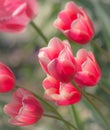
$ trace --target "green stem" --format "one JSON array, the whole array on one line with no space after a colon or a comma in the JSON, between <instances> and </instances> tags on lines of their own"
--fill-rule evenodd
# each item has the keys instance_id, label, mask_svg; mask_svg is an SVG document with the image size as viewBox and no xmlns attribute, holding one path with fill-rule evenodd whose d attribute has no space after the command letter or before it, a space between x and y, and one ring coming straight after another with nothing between
<instances>
[{"instance_id":1,"label":"green stem","mask_svg":"<svg viewBox=\"0 0 110 130\"><path fill-rule=\"evenodd\" d=\"M65 124L68 129L69 130L70 130L70 126L74 128L74 130L78 130L77 129L74 125L70 125L70 122L68 125L67 121L64 120L62 116L62 115L59 114L55 107L49 104L49 103L42 99L43 98L33 93L35 97L42 101L44 104L45 102L45 106L46 104L50 109L51 107L51 109L54 113L58 115L60 121L61 119Z\"/></svg>"},{"instance_id":2,"label":"green stem","mask_svg":"<svg viewBox=\"0 0 110 130\"><path fill-rule=\"evenodd\" d=\"M75 106L73 105L71 105L71 107L72 115L75 120L76 124L78 128L78 130L83 130L82 123L81 125L81 120L79 116L77 111L76 110Z\"/></svg>"},{"instance_id":3,"label":"green stem","mask_svg":"<svg viewBox=\"0 0 110 130\"><path fill-rule=\"evenodd\" d=\"M53 115L48 114L44 114L43 116L56 119L62 121L70 126L76 130L78 130L78 129L74 127L74 125L65 120Z\"/></svg>"},{"instance_id":4,"label":"green stem","mask_svg":"<svg viewBox=\"0 0 110 130\"><path fill-rule=\"evenodd\" d=\"M85 92L86 95L94 99L95 100L99 101L100 102L109 108L107 109L110 109L110 106L103 100L97 96L87 92Z\"/></svg>"},{"instance_id":5,"label":"green stem","mask_svg":"<svg viewBox=\"0 0 110 130\"><path fill-rule=\"evenodd\" d=\"M67 120L66 122L63 118L58 112L55 107L51 105L47 102L44 100L39 96L35 94L34 93L35 97L36 97L44 103L50 108L51 108L51 109L54 113L58 115L59 119L65 122L65 124L68 129L69 130L70 130L70 126L68 126ZM74 125L70 125L76 130L78 129L74 126Z\"/></svg>"},{"instance_id":6,"label":"green stem","mask_svg":"<svg viewBox=\"0 0 110 130\"><path fill-rule=\"evenodd\" d=\"M35 29L38 34L39 32L39 34L45 42L47 44L48 44L48 40L47 39L43 33L32 20L30 23L34 29Z\"/></svg>"},{"instance_id":7,"label":"green stem","mask_svg":"<svg viewBox=\"0 0 110 130\"><path fill-rule=\"evenodd\" d=\"M110 90L101 84L100 85L99 84L100 88L108 94L110 95Z\"/></svg>"},{"instance_id":8,"label":"green stem","mask_svg":"<svg viewBox=\"0 0 110 130\"><path fill-rule=\"evenodd\" d=\"M78 87L78 85L76 83L72 82L76 88L77 88L80 93L81 91L81 93L88 102L94 109L99 115L103 120L107 127L110 129L110 128L109 124L107 120L102 113L97 107L91 100L91 99L88 98L88 97L82 89Z\"/></svg>"}]
</instances>

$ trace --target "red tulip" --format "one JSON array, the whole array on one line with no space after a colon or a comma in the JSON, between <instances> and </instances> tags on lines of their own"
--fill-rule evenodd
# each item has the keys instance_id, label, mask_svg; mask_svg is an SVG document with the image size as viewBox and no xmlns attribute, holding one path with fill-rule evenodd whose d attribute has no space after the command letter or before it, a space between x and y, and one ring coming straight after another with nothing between
<instances>
[{"instance_id":1,"label":"red tulip","mask_svg":"<svg viewBox=\"0 0 110 130\"><path fill-rule=\"evenodd\" d=\"M79 91L74 87L76 86L74 86L70 83L64 84L66 83L62 83L58 81L52 77L48 76L45 80L44 78L43 84L43 88L44 86L45 92L44 97L49 100L54 102L58 105L64 106L74 104L80 101L81 97L81 95Z\"/></svg>"},{"instance_id":2,"label":"red tulip","mask_svg":"<svg viewBox=\"0 0 110 130\"><path fill-rule=\"evenodd\" d=\"M70 81L72 79L73 79L74 74L76 71L76 65L74 57L72 53L70 45L68 41L62 41L59 39L54 37L54 38L50 40L48 47L45 47L41 49L40 50L38 55L39 61L42 67L45 72L53 77L58 80L62 82L66 82L66 83Z\"/></svg>"},{"instance_id":3,"label":"red tulip","mask_svg":"<svg viewBox=\"0 0 110 130\"><path fill-rule=\"evenodd\" d=\"M37 13L37 4L36 0L21 0L23 1L19 0L0 0L0 31L7 32L19 32L25 29L25 28L31 19L34 18Z\"/></svg>"},{"instance_id":4,"label":"red tulip","mask_svg":"<svg viewBox=\"0 0 110 130\"><path fill-rule=\"evenodd\" d=\"M15 77L13 73L10 69L9 67L4 64L0 62L0 93L8 92L12 90L15 84Z\"/></svg>"},{"instance_id":5,"label":"red tulip","mask_svg":"<svg viewBox=\"0 0 110 130\"><path fill-rule=\"evenodd\" d=\"M92 86L96 85L99 81L101 77L101 71L97 62L96 61L96 60L92 52L88 52L84 49L80 49L77 53L76 58L77 65L79 69L76 73L74 79L78 84L86 86Z\"/></svg>"},{"instance_id":6,"label":"red tulip","mask_svg":"<svg viewBox=\"0 0 110 130\"><path fill-rule=\"evenodd\" d=\"M65 34L68 38L74 42L76 42L80 44L85 44L89 42L93 37L94 33L94 28L92 22L86 12L83 8L79 7L73 2L68 2L65 7L60 13L59 11L58 17L54 23L54 26Z\"/></svg>"},{"instance_id":7,"label":"red tulip","mask_svg":"<svg viewBox=\"0 0 110 130\"><path fill-rule=\"evenodd\" d=\"M4 106L4 112L12 118L9 121L10 124L18 126L25 126L33 124L39 121L43 113L43 111L42 107L38 101L34 96L32 93L25 89L21 88L20 88L13 93L12 102Z\"/></svg>"}]
</instances>

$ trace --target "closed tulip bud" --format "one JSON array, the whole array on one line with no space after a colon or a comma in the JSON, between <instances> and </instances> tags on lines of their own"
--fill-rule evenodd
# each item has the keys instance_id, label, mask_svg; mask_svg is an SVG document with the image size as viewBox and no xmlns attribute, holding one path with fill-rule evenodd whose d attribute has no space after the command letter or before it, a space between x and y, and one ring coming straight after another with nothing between
<instances>
[{"instance_id":1,"label":"closed tulip bud","mask_svg":"<svg viewBox=\"0 0 110 130\"><path fill-rule=\"evenodd\" d=\"M55 20L54 25L55 27L64 33L65 36L74 42L81 44L85 44L87 43L93 38L94 34L94 28L92 22L89 17L85 10L81 7L79 7L73 2L68 2L65 7L60 13L59 11L58 18Z\"/></svg>"},{"instance_id":2,"label":"closed tulip bud","mask_svg":"<svg viewBox=\"0 0 110 130\"><path fill-rule=\"evenodd\" d=\"M31 92L25 89L21 88L17 89L13 94L12 98L12 102L7 104L7 105L4 106L4 112L12 118L9 119L9 123L13 125L20 126L24 126L31 125L39 121L43 114L43 110L42 107L38 101Z\"/></svg>"},{"instance_id":3,"label":"closed tulip bud","mask_svg":"<svg viewBox=\"0 0 110 130\"><path fill-rule=\"evenodd\" d=\"M85 86L89 87L87 86L92 86L96 85L99 81L101 77L101 71L99 66L98 63L97 63L95 58L92 52L89 52L84 49L80 49L77 53L76 58L77 65L79 68L79 69L76 73L74 79L76 82L77 83L81 85Z\"/></svg>"}]
</instances>

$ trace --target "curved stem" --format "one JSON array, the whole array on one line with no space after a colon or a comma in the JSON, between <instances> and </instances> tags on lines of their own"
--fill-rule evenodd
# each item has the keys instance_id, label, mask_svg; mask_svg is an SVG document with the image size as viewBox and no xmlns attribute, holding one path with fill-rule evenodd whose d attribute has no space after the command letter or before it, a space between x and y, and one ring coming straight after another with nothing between
<instances>
[{"instance_id":1,"label":"curved stem","mask_svg":"<svg viewBox=\"0 0 110 130\"><path fill-rule=\"evenodd\" d=\"M39 32L39 34L45 42L47 44L48 44L48 40L47 39L43 33L32 20L30 23L34 29L35 29L38 34Z\"/></svg>"},{"instance_id":2,"label":"curved stem","mask_svg":"<svg viewBox=\"0 0 110 130\"><path fill-rule=\"evenodd\" d=\"M110 95L110 90L103 85L101 84L99 84L101 89L106 92L106 93Z\"/></svg>"},{"instance_id":3,"label":"curved stem","mask_svg":"<svg viewBox=\"0 0 110 130\"><path fill-rule=\"evenodd\" d=\"M78 129L74 127L74 125L63 119L60 119L59 117L52 115L48 114L44 114L43 116L56 119L62 121L70 126L76 130L78 130Z\"/></svg>"},{"instance_id":4,"label":"curved stem","mask_svg":"<svg viewBox=\"0 0 110 130\"><path fill-rule=\"evenodd\" d=\"M74 118L78 128L78 130L83 130L83 129L80 117L79 116L74 105L71 105L71 109L73 117Z\"/></svg>"},{"instance_id":5,"label":"curved stem","mask_svg":"<svg viewBox=\"0 0 110 130\"><path fill-rule=\"evenodd\" d=\"M59 120L62 120L65 124L68 129L69 130L70 130L70 126L68 126L67 120L66 122L63 118L58 112L55 108L55 107L51 105L47 102L44 100L39 96L33 93L35 97L36 97L44 103L50 108L51 108L51 109L54 113L58 115ZM74 125L71 126L76 130L78 129L74 127Z\"/></svg>"},{"instance_id":6,"label":"curved stem","mask_svg":"<svg viewBox=\"0 0 110 130\"><path fill-rule=\"evenodd\" d=\"M87 92L85 92L86 95L90 97L95 99L96 100L100 102L109 108L107 109L110 109L110 107L107 103L97 96Z\"/></svg>"},{"instance_id":7,"label":"curved stem","mask_svg":"<svg viewBox=\"0 0 110 130\"><path fill-rule=\"evenodd\" d=\"M77 84L73 82L72 82L76 88L77 88L79 92L81 92L84 97L88 102L95 110L103 120L107 127L110 129L110 128L109 124L107 120L102 113L97 107L91 100L92 99L89 99L83 90L79 88Z\"/></svg>"}]
</instances>

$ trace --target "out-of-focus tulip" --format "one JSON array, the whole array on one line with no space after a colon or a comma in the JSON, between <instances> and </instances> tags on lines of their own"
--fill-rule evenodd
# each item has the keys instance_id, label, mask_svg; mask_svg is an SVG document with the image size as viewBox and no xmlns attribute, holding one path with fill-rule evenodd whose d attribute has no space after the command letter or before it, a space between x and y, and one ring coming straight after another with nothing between
<instances>
[{"instance_id":1,"label":"out-of-focus tulip","mask_svg":"<svg viewBox=\"0 0 110 130\"><path fill-rule=\"evenodd\" d=\"M68 41L62 41L59 39L54 37L54 38L50 40L48 47L41 48L38 55L39 61L42 67L45 72L53 77L58 80L62 82L68 83L66 82L68 82L72 79L73 79L74 74L76 71L76 63L73 55L71 49L70 45Z\"/></svg>"},{"instance_id":2,"label":"out-of-focus tulip","mask_svg":"<svg viewBox=\"0 0 110 130\"><path fill-rule=\"evenodd\" d=\"M76 86L74 86L70 83L65 84L58 81L52 77L48 76L45 80L44 78L43 84L43 88L44 86L45 92L44 97L49 100L54 102L58 105L64 106L74 104L80 101L81 97L81 93L74 87Z\"/></svg>"},{"instance_id":3,"label":"out-of-focus tulip","mask_svg":"<svg viewBox=\"0 0 110 130\"><path fill-rule=\"evenodd\" d=\"M31 92L25 89L21 88L20 88L13 93L12 102L4 106L4 112L12 118L9 121L10 124L18 126L25 126L33 124L37 122L41 117L43 113L43 111L42 107L38 101L33 95Z\"/></svg>"},{"instance_id":4,"label":"out-of-focus tulip","mask_svg":"<svg viewBox=\"0 0 110 130\"><path fill-rule=\"evenodd\" d=\"M84 49L80 49L77 53L76 58L77 65L79 70L77 71L74 78L76 82L77 83L81 85L88 86L92 86L96 85L99 81L101 77L101 71L97 62L96 61L96 60L92 52L88 52Z\"/></svg>"},{"instance_id":5,"label":"out-of-focus tulip","mask_svg":"<svg viewBox=\"0 0 110 130\"><path fill-rule=\"evenodd\" d=\"M68 38L74 42L76 42L80 44L85 44L89 42L93 37L94 33L94 28L92 22L86 12L83 8L79 7L73 2L68 2L65 7L60 13L59 11L58 18L55 20L54 25L54 26L65 34Z\"/></svg>"},{"instance_id":6,"label":"out-of-focus tulip","mask_svg":"<svg viewBox=\"0 0 110 130\"><path fill-rule=\"evenodd\" d=\"M25 29L25 28L31 19L34 18L38 11L37 10L38 6L37 8L37 1L35 0L0 0L0 31L5 32L19 32Z\"/></svg>"},{"instance_id":7,"label":"out-of-focus tulip","mask_svg":"<svg viewBox=\"0 0 110 130\"><path fill-rule=\"evenodd\" d=\"M9 67L4 64L0 62L0 93L8 92L12 90L15 84L15 77L13 73Z\"/></svg>"}]
</instances>

